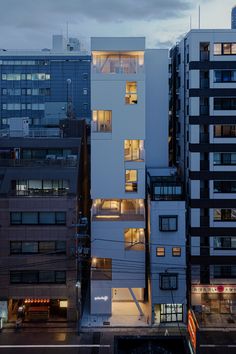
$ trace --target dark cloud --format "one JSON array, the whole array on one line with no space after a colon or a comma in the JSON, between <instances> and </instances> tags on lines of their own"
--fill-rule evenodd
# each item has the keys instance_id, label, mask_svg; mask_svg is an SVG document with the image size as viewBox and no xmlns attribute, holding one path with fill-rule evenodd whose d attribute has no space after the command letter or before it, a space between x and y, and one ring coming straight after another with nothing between
<instances>
[{"instance_id":1,"label":"dark cloud","mask_svg":"<svg viewBox=\"0 0 236 354\"><path fill-rule=\"evenodd\" d=\"M173 20L184 17L189 13L192 8L196 7L195 0L38 0L0 0L1 4L0 19L0 47L14 45L21 49L23 45L29 46L33 38L37 38L34 44L42 46L48 45L48 43L42 44L42 40L45 40L47 34L48 38L53 33L59 33L66 28L67 20L73 28L79 28L80 32L88 36L96 34L96 30L107 28L107 32L102 35L112 35L117 32L117 28L123 29L122 24L129 28L132 28L132 33L126 33L126 35L134 35L139 31L140 27L139 23L158 21L162 24L164 20ZM113 30L116 26L116 32Z\"/></svg>"}]
</instances>

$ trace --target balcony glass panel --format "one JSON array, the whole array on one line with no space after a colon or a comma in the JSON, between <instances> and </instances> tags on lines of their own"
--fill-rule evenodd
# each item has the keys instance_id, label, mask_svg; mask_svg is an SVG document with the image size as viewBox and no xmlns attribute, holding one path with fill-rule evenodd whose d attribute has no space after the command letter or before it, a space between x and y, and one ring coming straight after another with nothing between
<instances>
[{"instance_id":1,"label":"balcony glass panel","mask_svg":"<svg viewBox=\"0 0 236 354\"><path fill-rule=\"evenodd\" d=\"M126 170L125 173L125 191L128 192L137 192L137 185L138 187L137 180L138 176L137 178L138 173L137 170Z\"/></svg>"},{"instance_id":2,"label":"balcony glass panel","mask_svg":"<svg viewBox=\"0 0 236 354\"><path fill-rule=\"evenodd\" d=\"M112 111L110 110L97 110L93 111L92 132L111 132L112 130Z\"/></svg>"},{"instance_id":3,"label":"balcony glass panel","mask_svg":"<svg viewBox=\"0 0 236 354\"><path fill-rule=\"evenodd\" d=\"M93 69L95 73L112 74L134 74L142 72L144 60L144 56L143 52L121 53L109 53L105 52L100 54L93 52Z\"/></svg>"},{"instance_id":4,"label":"balcony glass panel","mask_svg":"<svg viewBox=\"0 0 236 354\"><path fill-rule=\"evenodd\" d=\"M134 199L112 200L98 199L93 202L92 215L95 220L109 219L132 220L144 220L144 203L142 199Z\"/></svg>"},{"instance_id":5,"label":"balcony glass panel","mask_svg":"<svg viewBox=\"0 0 236 354\"><path fill-rule=\"evenodd\" d=\"M124 153L125 161L143 161L144 159L144 144L143 140L125 140L124 145Z\"/></svg>"}]
</instances>

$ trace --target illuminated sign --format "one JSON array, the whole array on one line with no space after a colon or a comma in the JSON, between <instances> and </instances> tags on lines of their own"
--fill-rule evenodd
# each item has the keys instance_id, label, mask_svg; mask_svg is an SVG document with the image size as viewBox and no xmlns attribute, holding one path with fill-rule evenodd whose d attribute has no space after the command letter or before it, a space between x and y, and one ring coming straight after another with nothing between
<instances>
[{"instance_id":1,"label":"illuminated sign","mask_svg":"<svg viewBox=\"0 0 236 354\"><path fill-rule=\"evenodd\" d=\"M204 286L198 285L194 286L193 284L191 291L192 289L192 293L223 293L232 294L236 293L236 285L202 285Z\"/></svg>"},{"instance_id":2,"label":"illuminated sign","mask_svg":"<svg viewBox=\"0 0 236 354\"><path fill-rule=\"evenodd\" d=\"M67 308L68 306L68 301L66 300L60 300L59 305L60 308Z\"/></svg>"},{"instance_id":3,"label":"illuminated sign","mask_svg":"<svg viewBox=\"0 0 236 354\"><path fill-rule=\"evenodd\" d=\"M197 326L193 315L191 311L189 309L188 314L188 331L192 348L194 351L194 353L196 353L197 337Z\"/></svg>"},{"instance_id":4,"label":"illuminated sign","mask_svg":"<svg viewBox=\"0 0 236 354\"><path fill-rule=\"evenodd\" d=\"M108 296L103 296L99 297L94 297L94 300L97 301L106 301L104 302L108 301Z\"/></svg>"}]
</instances>

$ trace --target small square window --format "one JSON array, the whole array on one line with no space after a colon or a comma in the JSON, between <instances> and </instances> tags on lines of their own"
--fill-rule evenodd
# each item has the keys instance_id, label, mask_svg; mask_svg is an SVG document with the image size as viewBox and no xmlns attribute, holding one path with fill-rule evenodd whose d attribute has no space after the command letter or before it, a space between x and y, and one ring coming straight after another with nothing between
<instances>
[{"instance_id":1,"label":"small square window","mask_svg":"<svg viewBox=\"0 0 236 354\"><path fill-rule=\"evenodd\" d=\"M87 88L83 88L83 95L87 95L88 93L88 89Z\"/></svg>"},{"instance_id":2,"label":"small square window","mask_svg":"<svg viewBox=\"0 0 236 354\"><path fill-rule=\"evenodd\" d=\"M172 256L176 257L180 257L181 255L181 247L173 247L172 250Z\"/></svg>"},{"instance_id":3,"label":"small square window","mask_svg":"<svg viewBox=\"0 0 236 354\"><path fill-rule=\"evenodd\" d=\"M161 273L159 278L160 284L160 289L163 290L177 290L178 288L178 274L174 273Z\"/></svg>"},{"instance_id":4,"label":"small square window","mask_svg":"<svg viewBox=\"0 0 236 354\"><path fill-rule=\"evenodd\" d=\"M164 257L165 255L165 248L163 247L157 247L156 250L156 256L160 257Z\"/></svg>"},{"instance_id":5,"label":"small square window","mask_svg":"<svg viewBox=\"0 0 236 354\"><path fill-rule=\"evenodd\" d=\"M159 216L159 230L162 231L167 232L172 231L170 232L177 231L178 227L178 225L177 220L178 222L178 217L176 216Z\"/></svg>"}]
</instances>

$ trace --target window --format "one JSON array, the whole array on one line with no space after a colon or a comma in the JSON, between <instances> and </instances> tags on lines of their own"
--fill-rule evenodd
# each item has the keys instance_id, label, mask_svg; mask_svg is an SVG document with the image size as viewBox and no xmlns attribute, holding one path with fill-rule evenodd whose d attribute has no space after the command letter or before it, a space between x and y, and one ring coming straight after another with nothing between
<instances>
[{"instance_id":1,"label":"window","mask_svg":"<svg viewBox=\"0 0 236 354\"><path fill-rule=\"evenodd\" d=\"M2 80L14 81L27 80L38 80L36 81L43 80L50 80L50 74L40 73L27 74L25 73L18 74L14 73L9 73L7 74L2 74Z\"/></svg>"},{"instance_id":2,"label":"window","mask_svg":"<svg viewBox=\"0 0 236 354\"><path fill-rule=\"evenodd\" d=\"M51 270L37 271L27 271L21 270L23 271L10 271L10 283L13 284L44 284L48 283L55 284L65 284L66 282L66 271L57 271Z\"/></svg>"},{"instance_id":3,"label":"window","mask_svg":"<svg viewBox=\"0 0 236 354\"><path fill-rule=\"evenodd\" d=\"M126 90L125 99L125 103L130 105L131 104L136 104L138 103L137 90L137 82L126 82Z\"/></svg>"},{"instance_id":4,"label":"window","mask_svg":"<svg viewBox=\"0 0 236 354\"><path fill-rule=\"evenodd\" d=\"M161 323L172 322L182 322L183 320L183 305L181 304L161 304L160 307L161 307L160 316L160 321Z\"/></svg>"},{"instance_id":5,"label":"window","mask_svg":"<svg viewBox=\"0 0 236 354\"><path fill-rule=\"evenodd\" d=\"M160 257L164 257L165 255L165 248L163 247L157 247L156 250L156 256Z\"/></svg>"},{"instance_id":6,"label":"window","mask_svg":"<svg viewBox=\"0 0 236 354\"><path fill-rule=\"evenodd\" d=\"M236 70L214 70L214 82L218 83L231 82L236 82Z\"/></svg>"},{"instance_id":7,"label":"window","mask_svg":"<svg viewBox=\"0 0 236 354\"><path fill-rule=\"evenodd\" d=\"M145 238L144 233L144 229L140 228L141 229L131 228L129 229L125 229L124 234L125 246L125 250L127 251L131 250L138 251L142 251L146 248L144 246Z\"/></svg>"},{"instance_id":8,"label":"window","mask_svg":"<svg viewBox=\"0 0 236 354\"><path fill-rule=\"evenodd\" d=\"M213 161L214 165L236 165L236 153L214 153L213 156Z\"/></svg>"},{"instance_id":9,"label":"window","mask_svg":"<svg viewBox=\"0 0 236 354\"><path fill-rule=\"evenodd\" d=\"M236 193L236 181L214 181L214 193Z\"/></svg>"},{"instance_id":10,"label":"window","mask_svg":"<svg viewBox=\"0 0 236 354\"><path fill-rule=\"evenodd\" d=\"M176 216L159 216L159 230L162 231L177 231L178 227L177 223L178 219L178 217Z\"/></svg>"},{"instance_id":11,"label":"window","mask_svg":"<svg viewBox=\"0 0 236 354\"><path fill-rule=\"evenodd\" d=\"M39 224L44 225L65 225L66 223L66 212L11 212L10 215L10 219L11 225L35 225Z\"/></svg>"},{"instance_id":12,"label":"window","mask_svg":"<svg viewBox=\"0 0 236 354\"><path fill-rule=\"evenodd\" d=\"M214 55L236 55L236 43L214 43Z\"/></svg>"},{"instance_id":13,"label":"window","mask_svg":"<svg viewBox=\"0 0 236 354\"><path fill-rule=\"evenodd\" d=\"M65 254L66 252L66 241L11 241L10 244L10 254L35 254L39 253L54 254Z\"/></svg>"},{"instance_id":14,"label":"window","mask_svg":"<svg viewBox=\"0 0 236 354\"><path fill-rule=\"evenodd\" d=\"M83 95L87 95L88 93L88 89L87 88L83 88Z\"/></svg>"},{"instance_id":15,"label":"window","mask_svg":"<svg viewBox=\"0 0 236 354\"><path fill-rule=\"evenodd\" d=\"M136 170L126 170L125 173L125 192L137 192L138 190L138 182L137 184L138 176L138 171Z\"/></svg>"},{"instance_id":16,"label":"window","mask_svg":"<svg viewBox=\"0 0 236 354\"><path fill-rule=\"evenodd\" d=\"M213 265L214 274L214 278L221 278L232 279L236 279L236 266L232 265L215 265L214 267Z\"/></svg>"},{"instance_id":17,"label":"window","mask_svg":"<svg viewBox=\"0 0 236 354\"><path fill-rule=\"evenodd\" d=\"M163 290L177 290L178 286L178 274L174 273L161 273L159 278L160 284L160 289Z\"/></svg>"},{"instance_id":18,"label":"window","mask_svg":"<svg viewBox=\"0 0 236 354\"><path fill-rule=\"evenodd\" d=\"M91 270L91 279L94 280L112 280L112 260L108 258L94 258L92 259Z\"/></svg>"},{"instance_id":19,"label":"window","mask_svg":"<svg viewBox=\"0 0 236 354\"><path fill-rule=\"evenodd\" d=\"M216 97L218 98L214 98L214 110L236 110L236 98L228 98L230 97L224 98L220 98Z\"/></svg>"},{"instance_id":20,"label":"window","mask_svg":"<svg viewBox=\"0 0 236 354\"><path fill-rule=\"evenodd\" d=\"M96 110L94 111L93 112L93 120L92 131L95 132L111 132L112 130L112 111L110 110Z\"/></svg>"},{"instance_id":21,"label":"window","mask_svg":"<svg viewBox=\"0 0 236 354\"><path fill-rule=\"evenodd\" d=\"M214 221L232 221L236 221L236 209L214 209Z\"/></svg>"},{"instance_id":22,"label":"window","mask_svg":"<svg viewBox=\"0 0 236 354\"><path fill-rule=\"evenodd\" d=\"M97 53L93 53L93 69L96 73L109 74L135 74L141 72L143 67L144 61L144 52L135 52L131 54L122 53L120 54L109 53L103 54Z\"/></svg>"},{"instance_id":23,"label":"window","mask_svg":"<svg viewBox=\"0 0 236 354\"><path fill-rule=\"evenodd\" d=\"M236 249L236 237L232 236L233 237L227 236L223 237L214 237L214 249L226 249L224 250Z\"/></svg>"},{"instance_id":24,"label":"window","mask_svg":"<svg viewBox=\"0 0 236 354\"><path fill-rule=\"evenodd\" d=\"M143 161L144 159L144 144L143 140L125 140L124 143L124 153L125 161L139 161L139 160Z\"/></svg>"},{"instance_id":25,"label":"window","mask_svg":"<svg viewBox=\"0 0 236 354\"><path fill-rule=\"evenodd\" d=\"M236 125L215 125L214 128L214 137L234 137L235 139L236 135Z\"/></svg>"},{"instance_id":26,"label":"window","mask_svg":"<svg viewBox=\"0 0 236 354\"><path fill-rule=\"evenodd\" d=\"M181 255L181 247L173 247L172 250L172 256L175 257L180 257Z\"/></svg>"}]
</instances>

